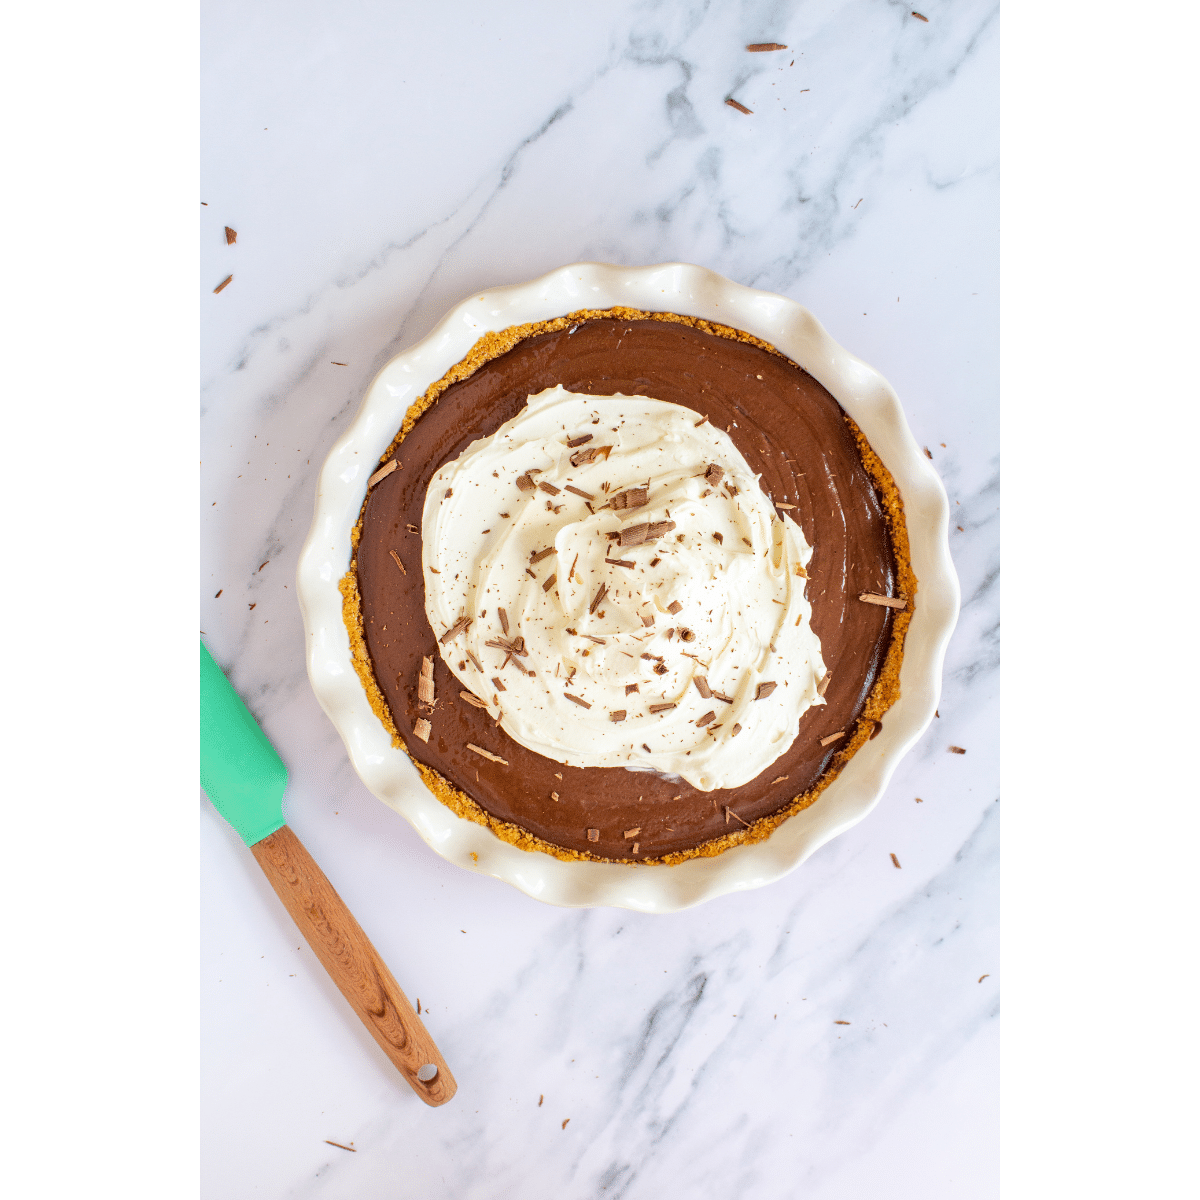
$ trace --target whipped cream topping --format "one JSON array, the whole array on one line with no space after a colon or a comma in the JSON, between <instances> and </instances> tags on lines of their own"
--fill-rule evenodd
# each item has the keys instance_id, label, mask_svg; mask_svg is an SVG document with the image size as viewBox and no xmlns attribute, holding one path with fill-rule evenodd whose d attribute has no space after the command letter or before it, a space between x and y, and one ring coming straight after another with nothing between
<instances>
[{"instance_id":1,"label":"whipped cream topping","mask_svg":"<svg viewBox=\"0 0 1200 1200\"><path fill-rule=\"evenodd\" d=\"M778 514L730 437L687 408L641 396L582 396L557 387L531 397L518 415L436 472L426 492L422 534L426 612L449 670L517 742L544 756L575 767L624 767L676 775L701 791L735 787L754 779L792 745L801 715L815 703L825 669L803 586L811 549L791 516Z\"/></svg>"}]
</instances>

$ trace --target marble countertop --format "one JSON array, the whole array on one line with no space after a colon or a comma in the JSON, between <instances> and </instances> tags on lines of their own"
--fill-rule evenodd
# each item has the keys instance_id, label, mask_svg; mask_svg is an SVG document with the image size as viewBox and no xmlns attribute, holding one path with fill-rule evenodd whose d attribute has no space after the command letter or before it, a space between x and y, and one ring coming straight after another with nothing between
<instances>
[{"instance_id":1,"label":"marble countertop","mask_svg":"<svg viewBox=\"0 0 1200 1200\"><path fill-rule=\"evenodd\" d=\"M203 1083L203 1195L210 1197L794 1197L982 1198L997 1195L998 957L998 7L989 0L909 5L863 0L734 5L625 2L565 11L554 3L329 6L208 2L203 9L200 252L205 290L202 309L202 627L206 641L281 753L292 775L284 812L422 1012L460 1084L451 1104L431 1111L413 1096L325 976L243 845L201 795ZM294 579L320 465L378 368L469 293L583 259L634 264L686 260L805 303L843 345L889 378L951 494L951 544L965 599L947 662L940 714L871 815L776 885L667 917L555 909L444 862L359 782L307 683ZM745 44L786 42L786 51L747 54Z\"/></svg>"}]
</instances>

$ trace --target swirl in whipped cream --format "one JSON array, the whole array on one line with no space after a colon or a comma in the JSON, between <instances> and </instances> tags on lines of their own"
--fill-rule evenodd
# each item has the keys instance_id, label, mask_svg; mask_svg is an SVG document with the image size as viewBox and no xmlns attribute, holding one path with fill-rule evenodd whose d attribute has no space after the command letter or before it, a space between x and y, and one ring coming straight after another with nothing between
<instances>
[{"instance_id":1,"label":"swirl in whipped cream","mask_svg":"<svg viewBox=\"0 0 1200 1200\"><path fill-rule=\"evenodd\" d=\"M530 397L525 408L488 438L478 440L435 474L426 493L422 534L426 611L444 661L466 690L486 704L505 732L530 750L574 767L628 767L676 775L701 791L736 787L755 778L792 745L802 713L823 701L816 690L825 670L803 587L811 549L791 516L779 515L730 437L682 406L639 396L587 397L557 387Z\"/></svg>"}]
</instances>

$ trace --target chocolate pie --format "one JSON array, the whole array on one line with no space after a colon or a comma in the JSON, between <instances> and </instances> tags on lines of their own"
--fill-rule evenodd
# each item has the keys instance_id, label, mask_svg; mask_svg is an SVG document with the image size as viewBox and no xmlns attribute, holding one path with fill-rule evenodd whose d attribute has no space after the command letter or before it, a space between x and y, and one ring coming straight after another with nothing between
<instances>
[{"instance_id":1,"label":"chocolate pie","mask_svg":"<svg viewBox=\"0 0 1200 1200\"><path fill-rule=\"evenodd\" d=\"M566 858L669 864L768 837L785 819L809 805L872 736L899 693L899 668L916 589L900 497L890 474L839 404L812 376L767 344L741 331L674 314L615 309L579 312L490 334L413 404L373 478L352 540L354 558L341 586L356 669L377 715L442 802L517 846Z\"/></svg>"}]
</instances>

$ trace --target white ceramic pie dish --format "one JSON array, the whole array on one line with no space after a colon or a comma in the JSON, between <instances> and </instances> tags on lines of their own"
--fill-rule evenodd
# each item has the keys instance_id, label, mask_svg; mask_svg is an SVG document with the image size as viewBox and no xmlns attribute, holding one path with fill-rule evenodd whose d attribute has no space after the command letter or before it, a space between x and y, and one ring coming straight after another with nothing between
<instances>
[{"instance_id":1,"label":"white ceramic pie dish","mask_svg":"<svg viewBox=\"0 0 1200 1200\"><path fill-rule=\"evenodd\" d=\"M930 723L938 703L944 654L958 614L960 592L948 549L949 504L941 481L909 430L897 396L881 375L837 345L807 309L784 297L738 285L702 267L673 263L639 268L584 263L563 267L533 281L474 295L451 310L424 340L391 360L375 377L351 426L332 448L319 477L313 524L301 554L296 582L305 626L308 672L318 700L345 742L352 765L371 792L409 820L436 853L460 866L499 878L537 899L565 906L605 905L647 912L673 912L726 893L763 886L792 870L823 844L864 817L879 800L898 762ZM620 307L685 314L740 328L770 343L820 381L854 419L891 473L901 493L918 590L900 672L901 695L883 717L881 733L864 745L811 806L788 819L766 840L672 866L566 861L504 843L483 826L456 815L427 790L413 765L375 716L353 667L338 584L350 565L350 532L358 517L369 477L397 432L411 403L463 358L483 334L584 310Z\"/></svg>"}]
</instances>

